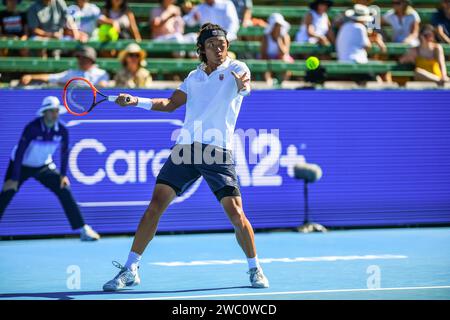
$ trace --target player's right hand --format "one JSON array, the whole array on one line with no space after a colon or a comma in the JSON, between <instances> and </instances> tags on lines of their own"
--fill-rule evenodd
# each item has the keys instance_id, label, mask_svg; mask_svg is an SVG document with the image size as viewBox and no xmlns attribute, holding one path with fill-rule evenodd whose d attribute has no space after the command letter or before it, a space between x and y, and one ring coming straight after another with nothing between
<instances>
[{"instance_id":1,"label":"player's right hand","mask_svg":"<svg viewBox=\"0 0 450 320\"><path fill-rule=\"evenodd\" d=\"M115 102L119 105L123 107L132 106L136 106L138 103L138 98L128 94L120 94L116 100Z\"/></svg>"},{"instance_id":2,"label":"player's right hand","mask_svg":"<svg viewBox=\"0 0 450 320\"><path fill-rule=\"evenodd\" d=\"M18 181L13 180L9 179L4 183L3 190L5 192L11 190L17 191L18 189Z\"/></svg>"}]
</instances>

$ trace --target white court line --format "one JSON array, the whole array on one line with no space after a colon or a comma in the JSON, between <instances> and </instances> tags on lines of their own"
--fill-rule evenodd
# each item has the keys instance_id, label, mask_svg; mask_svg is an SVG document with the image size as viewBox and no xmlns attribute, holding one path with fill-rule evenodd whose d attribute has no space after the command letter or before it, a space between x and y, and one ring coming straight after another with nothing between
<instances>
[{"instance_id":1,"label":"white court line","mask_svg":"<svg viewBox=\"0 0 450 320\"><path fill-rule=\"evenodd\" d=\"M109 207L114 206L112 207L119 206L148 206L150 200L146 200L148 201L119 201L99 202L78 202L78 205L82 207Z\"/></svg>"},{"instance_id":2,"label":"white court line","mask_svg":"<svg viewBox=\"0 0 450 320\"><path fill-rule=\"evenodd\" d=\"M295 291L277 292L251 293L229 294L200 295L190 296L166 296L146 298L140 298L118 299L121 300L163 300L186 299L192 299L213 298L232 297L255 296L285 295L307 294L322 293L334 293L357 292L368 292L391 291L398 291L419 290L442 289L450 289L450 285L445 286L435 286L413 287L403 287L383 288L371 289L367 288L363 289L343 289L321 290Z\"/></svg>"},{"instance_id":3,"label":"white court line","mask_svg":"<svg viewBox=\"0 0 450 320\"><path fill-rule=\"evenodd\" d=\"M263 258L259 259L259 263L286 262L284 263L303 262L331 261L367 260L386 259L407 259L408 257L404 255L397 255L386 254L382 255L360 255L338 256L305 257L287 258ZM204 260L184 262L180 261L168 262L152 262L148 264L154 265L170 267L189 266L217 265L244 264L248 262L242 259L232 259L228 260Z\"/></svg>"}]
</instances>

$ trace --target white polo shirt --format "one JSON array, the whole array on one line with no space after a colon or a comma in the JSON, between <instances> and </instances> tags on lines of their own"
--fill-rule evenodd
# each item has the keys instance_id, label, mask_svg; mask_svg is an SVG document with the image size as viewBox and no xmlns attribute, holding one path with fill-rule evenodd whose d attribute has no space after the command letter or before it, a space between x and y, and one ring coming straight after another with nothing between
<instances>
[{"instance_id":1,"label":"white polo shirt","mask_svg":"<svg viewBox=\"0 0 450 320\"><path fill-rule=\"evenodd\" d=\"M341 27L338 33L336 40L336 46L338 61L343 62L368 63L368 59L367 52L365 47L370 45L370 41L367 32L367 28L363 24L354 22L352 21L348 21Z\"/></svg>"},{"instance_id":2,"label":"white polo shirt","mask_svg":"<svg viewBox=\"0 0 450 320\"><path fill-rule=\"evenodd\" d=\"M236 81L231 71L235 71L239 76L246 72L249 79L251 76L250 71L246 64L240 61L234 60L228 57L217 69L208 75L203 71L206 65L203 63L198 66L197 69L190 72L178 89L187 94L186 111L184 124L177 139L177 144L190 144L196 142L214 145L231 150L233 143L233 136L236 123L242 102L244 96L250 94L250 85L246 92L238 92Z\"/></svg>"}]
</instances>

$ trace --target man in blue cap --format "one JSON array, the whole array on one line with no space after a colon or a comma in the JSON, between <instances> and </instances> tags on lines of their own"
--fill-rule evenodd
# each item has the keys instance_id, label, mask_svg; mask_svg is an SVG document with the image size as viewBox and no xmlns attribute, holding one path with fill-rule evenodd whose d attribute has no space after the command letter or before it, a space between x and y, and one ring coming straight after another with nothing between
<instances>
[{"instance_id":1,"label":"man in blue cap","mask_svg":"<svg viewBox=\"0 0 450 320\"><path fill-rule=\"evenodd\" d=\"M28 179L32 177L53 192L58 198L62 205L73 230L80 230L81 241L87 241L98 240L101 236L85 223L78 206L69 188L70 184L68 177L66 176L69 150L68 143L68 131L59 120L59 115L66 112L65 108L61 105L59 99L54 96L47 96L43 101L41 106L37 113L39 117L28 123L23 132L19 142L12 152L3 187L0 196L0 219L8 205L22 184ZM58 171L52 157L59 145L61 148L61 169Z\"/></svg>"}]
</instances>

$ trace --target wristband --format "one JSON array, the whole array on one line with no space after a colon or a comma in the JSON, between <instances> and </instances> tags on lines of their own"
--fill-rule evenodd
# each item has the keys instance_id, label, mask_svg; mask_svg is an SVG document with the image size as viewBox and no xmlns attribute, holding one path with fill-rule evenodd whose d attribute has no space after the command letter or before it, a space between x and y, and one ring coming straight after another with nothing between
<instances>
[{"instance_id":1,"label":"wristband","mask_svg":"<svg viewBox=\"0 0 450 320\"><path fill-rule=\"evenodd\" d=\"M145 109L146 110L151 110L153 104L151 99L149 98L144 98L138 97L138 105L137 103L136 107Z\"/></svg>"}]
</instances>

